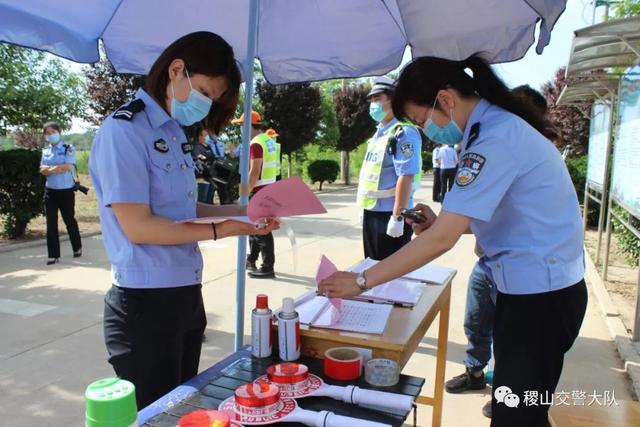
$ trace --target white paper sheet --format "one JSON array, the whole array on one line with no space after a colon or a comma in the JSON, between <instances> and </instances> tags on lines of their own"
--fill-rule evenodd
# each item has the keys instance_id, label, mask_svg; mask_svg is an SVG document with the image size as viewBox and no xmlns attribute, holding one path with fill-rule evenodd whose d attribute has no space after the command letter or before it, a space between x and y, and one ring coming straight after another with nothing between
<instances>
[{"instance_id":1,"label":"white paper sheet","mask_svg":"<svg viewBox=\"0 0 640 427\"><path fill-rule=\"evenodd\" d=\"M356 332L375 334L382 334L385 328L393 306L386 304L375 304L359 301L343 300L341 309L338 311L329 301L325 296L317 296L310 299L303 299L301 303L296 306L296 310L299 314L301 323L314 327L325 328Z\"/></svg>"},{"instance_id":2,"label":"white paper sheet","mask_svg":"<svg viewBox=\"0 0 640 427\"><path fill-rule=\"evenodd\" d=\"M426 283L440 285L444 284L455 271L454 269L435 265L427 264L420 268L403 276L404 279L414 280ZM350 271L358 273L371 267L379 262L369 258L367 258L348 270Z\"/></svg>"}]
</instances>

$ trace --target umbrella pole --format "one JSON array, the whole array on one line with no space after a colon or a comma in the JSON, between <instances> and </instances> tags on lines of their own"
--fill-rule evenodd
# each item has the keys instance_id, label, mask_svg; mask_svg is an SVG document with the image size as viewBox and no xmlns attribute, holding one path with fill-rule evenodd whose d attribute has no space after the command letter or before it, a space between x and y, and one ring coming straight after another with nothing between
<instances>
[{"instance_id":1,"label":"umbrella pole","mask_svg":"<svg viewBox=\"0 0 640 427\"><path fill-rule=\"evenodd\" d=\"M240 205L248 205L248 195L245 190L248 184L249 160L249 151L251 128L251 118L254 74L253 64L256 53L256 38L257 30L258 0L250 0L249 11L247 54L244 62L245 70L245 84L244 121L242 129L242 148L240 158L241 183L240 188ZM238 236L237 266L236 301L236 322L234 350L237 351L243 346L244 328L245 294L247 240L246 236Z\"/></svg>"}]
</instances>

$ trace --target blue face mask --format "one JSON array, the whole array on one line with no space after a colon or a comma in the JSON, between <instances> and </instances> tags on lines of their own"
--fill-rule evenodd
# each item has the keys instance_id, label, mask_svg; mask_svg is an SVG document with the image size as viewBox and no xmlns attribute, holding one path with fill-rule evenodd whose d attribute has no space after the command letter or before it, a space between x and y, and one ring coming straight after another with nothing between
<instances>
[{"instance_id":1,"label":"blue face mask","mask_svg":"<svg viewBox=\"0 0 640 427\"><path fill-rule=\"evenodd\" d=\"M208 135L206 135L205 138L205 142L207 143L211 143L212 140L210 136Z\"/></svg>"},{"instance_id":2,"label":"blue face mask","mask_svg":"<svg viewBox=\"0 0 640 427\"><path fill-rule=\"evenodd\" d=\"M51 143L52 144L57 144L61 139L61 137L59 133L56 133L48 135L45 138L47 142Z\"/></svg>"},{"instance_id":3,"label":"blue face mask","mask_svg":"<svg viewBox=\"0 0 640 427\"><path fill-rule=\"evenodd\" d=\"M375 102L370 104L369 113L371 117L374 121L378 122L382 121L387 114L384 110L383 108L384 108L382 104L377 102Z\"/></svg>"},{"instance_id":4,"label":"blue face mask","mask_svg":"<svg viewBox=\"0 0 640 427\"><path fill-rule=\"evenodd\" d=\"M432 117L435 106L435 102L431 114L424 127L424 133L429 139L438 144L453 146L461 141L463 137L463 133L452 118L448 124L443 127L438 126L432 121Z\"/></svg>"},{"instance_id":5,"label":"blue face mask","mask_svg":"<svg viewBox=\"0 0 640 427\"><path fill-rule=\"evenodd\" d=\"M186 101L182 102L176 99L173 84L171 85L172 89L173 98L171 102L171 116L183 126L189 126L205 118L211 109L212 101L198 91L193 88L189 76L188 71L185 69L189 84L191 88L189 95Z\"/></svg>"}]
</instances>

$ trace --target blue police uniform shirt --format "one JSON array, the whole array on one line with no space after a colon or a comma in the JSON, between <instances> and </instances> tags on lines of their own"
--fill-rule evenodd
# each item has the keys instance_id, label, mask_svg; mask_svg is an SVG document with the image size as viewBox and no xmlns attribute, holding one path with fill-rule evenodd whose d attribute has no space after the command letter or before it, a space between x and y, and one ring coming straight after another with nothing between
<instances>
[{"instance_id":1,"label":"blue police uniform shirt","mask_svg":"<svg viewBox=\"0 0 640 427\"><path fill-rule=\"evenodd\" d=\"M141 88L136 94L136 99L144 101L145 109L134 114L119 110L105 120L94 139L90 159L90 170L97 196L104 243L111 262L113 284L129 288L163 288L183 286L201 283L203 262L197 242L175 245L135 244L126 237L111 208L112 204L121 203L148 204L153 215L173 220L192 218L196 216L195 181L194 164L190 153L191 146L178 123L153 99ZM118 119L113 116L130 117L129 119Z\"/></svg>"},{"instance_id":2,"label":"blue police uniform shirt","mask_svg":"<svg viewBox=\"0 0 640 427\"><path fill-rule=\"evenodd\" d=\"M480 262L487 273L491 275L500 292L508 294L535 294L559 290L575 284L583 279L585 272L580 210L575 190L561 155L553 144L521 118L482 99L473 110L464 133L459 167L454 186L444 199L443 210L470 217L472 230L484 252ZM471 130L476 122L480 129Z\"/></svg>"},{"instance_id":3,"label":"blue police uniform shirt","mask_svg":"<svg viewBox=\"0 0 640 427\"><path fill-rule=\"evenodd\" d=\"M414 175L420 173L421 147L421 138L416 128L409 126L403 126L404 131L398 138L396 147L395 156L392 156L385 150L381 173L378 188L380 190L395 188L399 176ZM384 133L399 121L394 118L386 124L379 123L376 132L373 137L378 143L386 143L391 135ZM384 212L392 211L394 206L395 196L377 199L375 206L369 210ZM408 201L408 208L413 207L413 189L411 195ZM383 137L384 141L377 141Z\"/></svg>"},{"instance_id":4,"label":"blue police uniform shirt","mask_svg":"<svg viewBox=\"0 0 640 427\"><path fill-rule=\"evenodd\" d=\"M47 147L43 149L41 159L40 166L53 166L65 164L76 164L75 150L72 146L61 141L56 144L51 144ZM57 174L53 174L46 177L46 187L50 189L69 189L74 187L74 175L72 170L65 171L67 172Z\"/></svg>"},{"instance_id":5,"label":"blue police uniform shirt","mask_svg":"<svg viewBox=\"0 0 640 427\"><path fill-rule=\"evenodd\" d=\"M208 144L211 148L212 151L216 157L221 158L225 158L225 144L218 138L212 138L210 142Z\"/></svg>"}]
</instances>

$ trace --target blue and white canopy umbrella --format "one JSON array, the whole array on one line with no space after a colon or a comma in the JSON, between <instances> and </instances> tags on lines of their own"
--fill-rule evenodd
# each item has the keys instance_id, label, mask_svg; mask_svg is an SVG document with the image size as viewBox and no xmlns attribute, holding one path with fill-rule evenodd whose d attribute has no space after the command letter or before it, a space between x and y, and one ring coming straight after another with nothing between
<instances>
[{"instance_id":1,"label":"blue and white canopy umbrella","mask_svg":"<svg viewBox=\"0 0 640 427\"><path fill-rule=\"evenodd\" d=\"M210 0L0 0L0 41L46 51L77 62L92 63L99 61L99 41L103 42L108 57L118 72L146 74L158 55L174 40L191 32L205 30L219 34L233 46L236 56L241 59L246 87L244 113L250 115L253 86L253 60L259 58L266 79L273 84L380 75L399 67L407 45L413 57L432 56L461 60L479 51L493 63L519 60L534 42L537 26L539 31L536 49L539 54L549 42L551 30L566 6L565 0ZM236 320L236 349L242 344L243 331L246 239L241 236L238 247L237 307ZM246 121L243 128L242 183L247 181L250 121Z\"/></svg>"}]
</instances>

